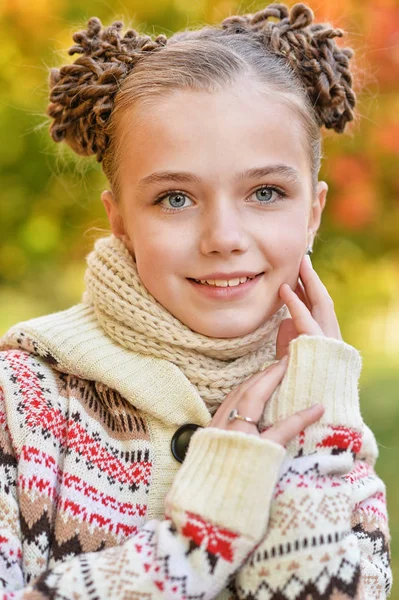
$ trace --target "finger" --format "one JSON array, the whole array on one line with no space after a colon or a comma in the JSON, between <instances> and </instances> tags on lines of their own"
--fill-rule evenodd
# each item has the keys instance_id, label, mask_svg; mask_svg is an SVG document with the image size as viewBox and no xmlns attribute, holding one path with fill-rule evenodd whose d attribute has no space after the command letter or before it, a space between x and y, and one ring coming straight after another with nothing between
<instances>
[{"instance_id":1,"label":"finger","mask_svg":"<svg viewBox=\"0 0 399 600\"><path fill-rule=\"evenodd\" d=\"M299 335L301 334L316 335L324 335L323 331L317 322L313 317L310 311L292 290L288 284L284 283L279 290L280 297L283 299L289 310L296 329Z\"/></svg>"},{"instance_id":2,"label":"finger","mask_svg":"<svg viewBox=\"0 0 399 600\"><path fill-rule=\"evenodd\" d=\"M227 417L231 410L237 406L241 397L246 394L251 398L251 392L248 390L259 380L269 376L269 374L276 370L285 373L288 360L288 356L285 360L281 360L268 366L267 368L251 376L228 394L223 402L217 410L212 419L210 426L216 427L220 426L224 427L227 420Z\"/></svg>"},{"instance_id":3,"label":"finger","mask_svg":"<svg viewBox=\"0 0 399 600\"><path fill-rule=\"evenodd\" d=\"M309 310L311 310L311 305L307 297L306 293L302 284L300 280L299 279L296 287L294 291Z\"/></svg>"},{"instance_id":4,"label":"finger","mask_svg":"<svg viewBox=\"0 0 399 600\"><path fill-rule=\"evenodd\" d=\"M248 423L240 419L235 419L229 422L228 417L232 409L237 409L239 414L243 416L248 417L257 423L261 417L263 413L265 403L284 376L286 370L287 360L282 360L277 363L272 364L265 370L252 379L251 384L243 389L237 388L237 393L230 400L224 402L219 416L219 426L226 429L259 434L257 428L254 424Z\"/></svg>"},{"instance_id":5,"label":"finger","mask_svg":"<svg viewBox=\"0 0 399 600\"><path fill-rule=\"evenodd\" d=\"M335 312L334 303L326 287L313 267L310 258L305 256L302 261L300 268L300 274L306 290L306 293L311 305L310 312L323 331L326 336L333 337L341 339L338 321Z\"/></svg>"},{"instance_id":6,"label":"finger","mask_svg":"<svg viewBox=\"0 0 399 600\"><path fill-rule=\"evenodd\" d=\"M276 358L281 359L285 355L289 355L289 346L290 342L298 336L298 332L296 330L295 325L292 318L287 318L282 320L281 324L280 324L276 340Z\"/></svg>"},{"instance_id":7,"label":"finger","mask_svg":"<svg viewBox=\"0 0 399 600\"><path fill-rule=\"evenodd\" d=\"M310 257L306 255L301 259L300 270L300 276L304 286L305 292L313 308L321 300L329 298L332 303L331 297L326 287L313 267Z\"/></svg>"},{"instance_id":8,"label":"finger","mask_svg":"<svg viewBox=\"0 0 399 600\"><path fill-rule=\"evenodd\" d=\"M307 427L320 419L324 412L324 406L320 404L316 404L311 407L298 412L274 425L265 432L261 434L261 437L274 441L284 446L294 439L298 435Z\"/></svg>"},{"instance_id":9,"label":"finger","mask_svg":"<svg viewBox=\"0 0 399 600\"><path fill-rule=\"evenodd\" d=\"M247 387L240 395L236 407L239 413L256 421L260 419L263 413L265 404L270 398L277 387L281 382L285 374L288 360L288 356L284 358L263 373L263 377L258 378L253 381L251 386ZM237 423L237 421L233 421L233 429Z\"/></svg>"}]
</instances>

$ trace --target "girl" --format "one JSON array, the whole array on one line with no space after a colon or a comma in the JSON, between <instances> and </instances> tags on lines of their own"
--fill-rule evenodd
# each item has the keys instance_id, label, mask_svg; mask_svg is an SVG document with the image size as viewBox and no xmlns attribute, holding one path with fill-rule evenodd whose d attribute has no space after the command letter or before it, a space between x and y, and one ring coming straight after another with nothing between
<instances>
[{"instance_id":1,"label":"girl","mask_svg":"<svg viewBox=\"0 0 399 600\"><path fill-rule=\"evenodd\" d=\"M75 34L70 54L80 54L74 63L52 71L49 113L53 140L67 142L78 154L98 156L111 187L102 194L113 235L98 241L89 256L84 301L68 310L14 326L2 340L0 359L1 411L1 582L4 598L84 598L269 599L386 598L391 586L384 483L373 472L378 450L373 436L361 419L357 390L361 361L358 351L342 341L331 298L312 267L309 256L326 200L327 184L318 180L321 124L341 132L352 118L355 101L348 64L353 53L334 44L341 31L313 22L312 11L301 3L290 9L276 3L253 15L227 18L220 26L153 39L122 28L120 21L103 30L97 18L89 20L87 30Z\"/></svg>"}]
</instances>

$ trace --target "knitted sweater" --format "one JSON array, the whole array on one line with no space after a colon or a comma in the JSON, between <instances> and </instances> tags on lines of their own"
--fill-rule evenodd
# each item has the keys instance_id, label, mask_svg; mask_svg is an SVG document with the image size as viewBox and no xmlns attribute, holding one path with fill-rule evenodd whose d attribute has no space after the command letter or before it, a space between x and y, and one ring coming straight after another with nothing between
<instances>
[{"instance_id":1,"label":"knitted sweater","mask_svg":"<svg viewBox=\"0 0 399 600\"><path fill-rule=\"evenodd\" d=\"M361 363L359 353L346 343L325 337L301 336L291 342L286 376L267 404L266 419L271 424L318 401L326 407L321 421L308 428L285 448L273 442L238 432L207 427L212 417L194 387L173 363L135 354L113 343L99 328L91 307L78 305L69 310L18 325L3 338L0 355L0 586L4 599L135 599L169 598L179 600L240 598L248 600L385 599L391 588L388 528L384 485L373 470L378 453L373 434L363 422L359 411L358 385ZM187 422L203 426L193 435L184 462L180 465L171 454L170 441L177 428Z\"/></svg>"}]
</instances>

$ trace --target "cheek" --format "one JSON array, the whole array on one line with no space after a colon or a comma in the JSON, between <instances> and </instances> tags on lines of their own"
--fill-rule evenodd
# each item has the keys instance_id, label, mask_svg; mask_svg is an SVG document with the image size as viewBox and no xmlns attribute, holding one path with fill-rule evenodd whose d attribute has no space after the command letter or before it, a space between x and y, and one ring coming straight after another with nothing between
<instances>
[{"instance_id":1,"label":"cheek","mask_svg":"<svg viewBox=\"0 0 399 600\"><path fill-rule=\"evenodd\" d=\"M258 240L273 266L291 265L291 267L300 262L301 257L304 252L306 243L306 227L305 220L298 215L292 215L274 223L264 227L258 235Z\"/></svg>"},{"instance_id":2,"label":"cheek","mask_svg":"<svg viewBox=\"0 0 399 600\"><path fill-rule=\"evenodd\" d=\"M137 235L134 239L134 247L136 262L140 276L144 279L145 276L150 273L161 273L165 271L165 267L169 261L169 253L170 249L166 245L162 243L162 239L158 236L153 236L148 233L142 235Z\"/></svg>"},{"instance_id":3,"label":"cheek","mask_svg":"<svg viewBox=\"0 0 399 600\"><path fill-rule=\"evenodd\" d=\"M293 214L281 220L271 228L265 228L260 241L264 254L271 269L271 276L277 288L283 283L288 283L291 288L295 288L298 280L300 263L306 247L307 235L306 222L303 215Z\"/></svg>"},{"instance_id":4,"label":"cheek","mask_svg":"<svg viewBox=\"0 0 399 600\"><path fill-rule=\"evenodd\" d=\"M167 227L146 227L137 227L133 240L134 253L139 274L145 286L157 299L163 291L166 280L170 286L170 275L174 273L184 273L184 268L187 262L187 256L190 255L189 250L184 242L179 235L172 235Z\"/></svg>"}]
</instances>

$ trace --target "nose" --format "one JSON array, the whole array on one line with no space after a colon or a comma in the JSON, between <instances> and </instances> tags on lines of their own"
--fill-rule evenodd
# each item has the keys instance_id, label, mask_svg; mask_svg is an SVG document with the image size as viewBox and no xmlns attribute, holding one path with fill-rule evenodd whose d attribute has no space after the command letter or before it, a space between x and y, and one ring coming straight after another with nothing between
<instances>
[{"instance_id":1,"label":"nose","mask_svg":"<svg viewBox=\"0 0 399 600\"><path fill-rule=\"evenodd\" d=\"M243 220L238 208L233 205L228 198L227 199L215 202L213 207L208 207L204 214L201 226L200 243L200 252L205 255L219 255L225 257L229 257L232 253L237 254L244 253L248 248L249 241Z\"/></svg>"}]
</instances>

